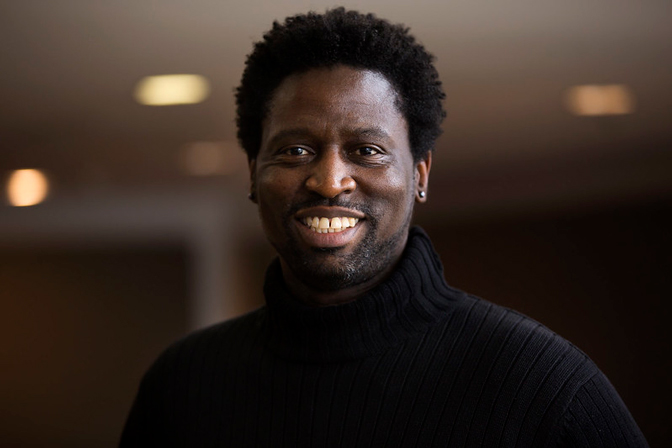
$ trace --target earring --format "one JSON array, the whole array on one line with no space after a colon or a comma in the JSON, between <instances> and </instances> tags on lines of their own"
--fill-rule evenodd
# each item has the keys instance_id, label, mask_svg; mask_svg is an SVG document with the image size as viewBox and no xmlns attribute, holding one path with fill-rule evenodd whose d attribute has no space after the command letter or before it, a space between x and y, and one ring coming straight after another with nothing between
<instances>
[{"instance_id":1,"label":"earring","mask_svg":"<svg viewBox=\"0 0 672 448\"><path fill-rule=\"evenodd\" d=\"M426 196L426 192L424 191L419 191L419 193L418 194L420 198L425 198Z\"/></svg>"},{"instance_id":2,"label":"earring","mask_svg":"<svg viewBox=\"0 0 672 448\"><path fill-rule=\"evenodd\" d=\"M256 198L256 194L255 196L254 192L250 192L248 195L248 198L249 200L254 202Z\"/></svg>"}]
</instances>

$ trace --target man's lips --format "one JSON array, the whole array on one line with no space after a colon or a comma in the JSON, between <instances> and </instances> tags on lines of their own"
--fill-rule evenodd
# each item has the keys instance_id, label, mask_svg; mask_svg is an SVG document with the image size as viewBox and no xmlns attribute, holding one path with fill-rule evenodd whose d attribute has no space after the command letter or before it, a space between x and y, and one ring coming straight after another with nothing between
<instances>
[{"instance_id":1,"label":"man's lips","mask_svg":"<svg viewBox=\"0 0 672 448\"><path fill-rule=\"evenodd\" d=\"M364 219L366 216L363 212L345 207L333 206L317 206L315 207L311 207L300 209L295 215L299 220L303 218L316 216L323 217L330 219L336 217L352 217L360 219Z\"/></svg>"},{"instance_id":2,"label":"man's lips","mask_svg":"<svg viewBox=\"0 0 672 448\"><path fill-rule=\"evenodd\" d=\"M338 233L355 226L359 221L357 218L349 217L336 217L329 219L324 217L320 218L316 217L308 217L303 220L304 224L316 233Z\"/></svg>"},{"instance_id":3,"label":"man's lips","mask_svg":"<svg viewBox=\"0 0 672 448\"><path fill-rule=\"evenodd\" d=\"M366 219L366 215L361 212L343 207L313 207L300 210L295 216L297 225L304 240L312 247L333 248L345 246L354 239L360 229L361 221Z\"/></svg>"},{"instance_id":4,"label":"man's lips","mask_svg":"<svg viewBox=\"0 0 672 448\"><path fill-rule=\"evenodd\" d=\"M350 228L355 227L359 221L365 218L364 214L358 211L340 207L313 207L301 210L296 214L297 220L313 231L317 233L338 233Z\"/></svg>"}]
</instances>

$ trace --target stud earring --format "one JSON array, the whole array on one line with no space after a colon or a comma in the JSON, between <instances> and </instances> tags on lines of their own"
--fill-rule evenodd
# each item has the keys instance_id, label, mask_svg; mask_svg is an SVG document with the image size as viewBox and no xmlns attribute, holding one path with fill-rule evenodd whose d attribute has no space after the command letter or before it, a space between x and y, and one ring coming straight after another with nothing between
<instances>
[{"instance_id":1,"label":"stud earring","mask_svg":"<svg viewBox=\"0 0 672 448\"><path fill-rule=\"evenodd\" d=\"M420 198L425 198L426 196L426 192L424 191L419 191L419 193L418 194Z\"/></svg>"},{"instance_id":2,"label":"stud earring","mask_svg":"<svg viewBox=\"0 0 672 448\"><path fill-rule=\"evenodd\" d=\"M251 201L254 201L256 198L256 194L255 196L254 192L250 192L248 195L248 199Z\"/></svg>"}]
</instances>

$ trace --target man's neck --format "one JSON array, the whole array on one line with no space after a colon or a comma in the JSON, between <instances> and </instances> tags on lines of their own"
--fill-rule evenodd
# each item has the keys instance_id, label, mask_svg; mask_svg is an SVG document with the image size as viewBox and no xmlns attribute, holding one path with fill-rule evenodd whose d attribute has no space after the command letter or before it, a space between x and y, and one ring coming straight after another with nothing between
<instances>
[{"instance_id":1,"label":"man's neck","mask_svg":"<svg viewBox=\"0 0 672 448\"><path fill-rule=\"evenodd\" d=\"M306 305L314 307L320 307L340 305L355 301L387 279L396 266L400 258L399 256L395 262L372 278L362 283L344 288L333 290L326 290L307 284L295 276L291 269L280 259L284 281L291 294L299 301Z\"/></svg>"}]
</instances>

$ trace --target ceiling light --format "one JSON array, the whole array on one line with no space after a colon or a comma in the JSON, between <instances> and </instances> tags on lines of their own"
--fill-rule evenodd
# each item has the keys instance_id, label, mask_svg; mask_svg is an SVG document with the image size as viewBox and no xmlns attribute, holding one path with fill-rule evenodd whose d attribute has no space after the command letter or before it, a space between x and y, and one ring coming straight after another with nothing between
<instances>
[{"instance_id":1,"label":"ceiling light","mask_svg":"<svg viewBox=\"0 0 672 448\"><path fill-rule=\"evenodd\" d=\"M570 112L576 115L584 116L622 115L634 112L634 95L627 86L618 84L611 85L582 85L569 88L566 92L566 104Z\"/></svg>"},{"instance_id":2,"label":"ceiling light","mask_svg":"<svg viewBox=\"0 0 672 448\"><path fill-rule=\"evenodd\" d=\"M34 169L21 169L13 172L10 176L7 185L7 192L10 204L14 206L29 206L37 204L41 202L46 198L49 188L48 180L42 171Z\"/></svg>"},{"instance_id":3,"label":"ceiling light","mask_svg":"<svg viewBox=\"0 0 672 448\"><path fill-rule=\"evenodd\" d=\"M144 105L158 106L200 103L206 99L210 91L210 87L207 79L199 75L187 74L176 74L172 75L163 75L146 77L140 80L136 86L134 96L137 102Z\"/></svg>"}]
</instances>

